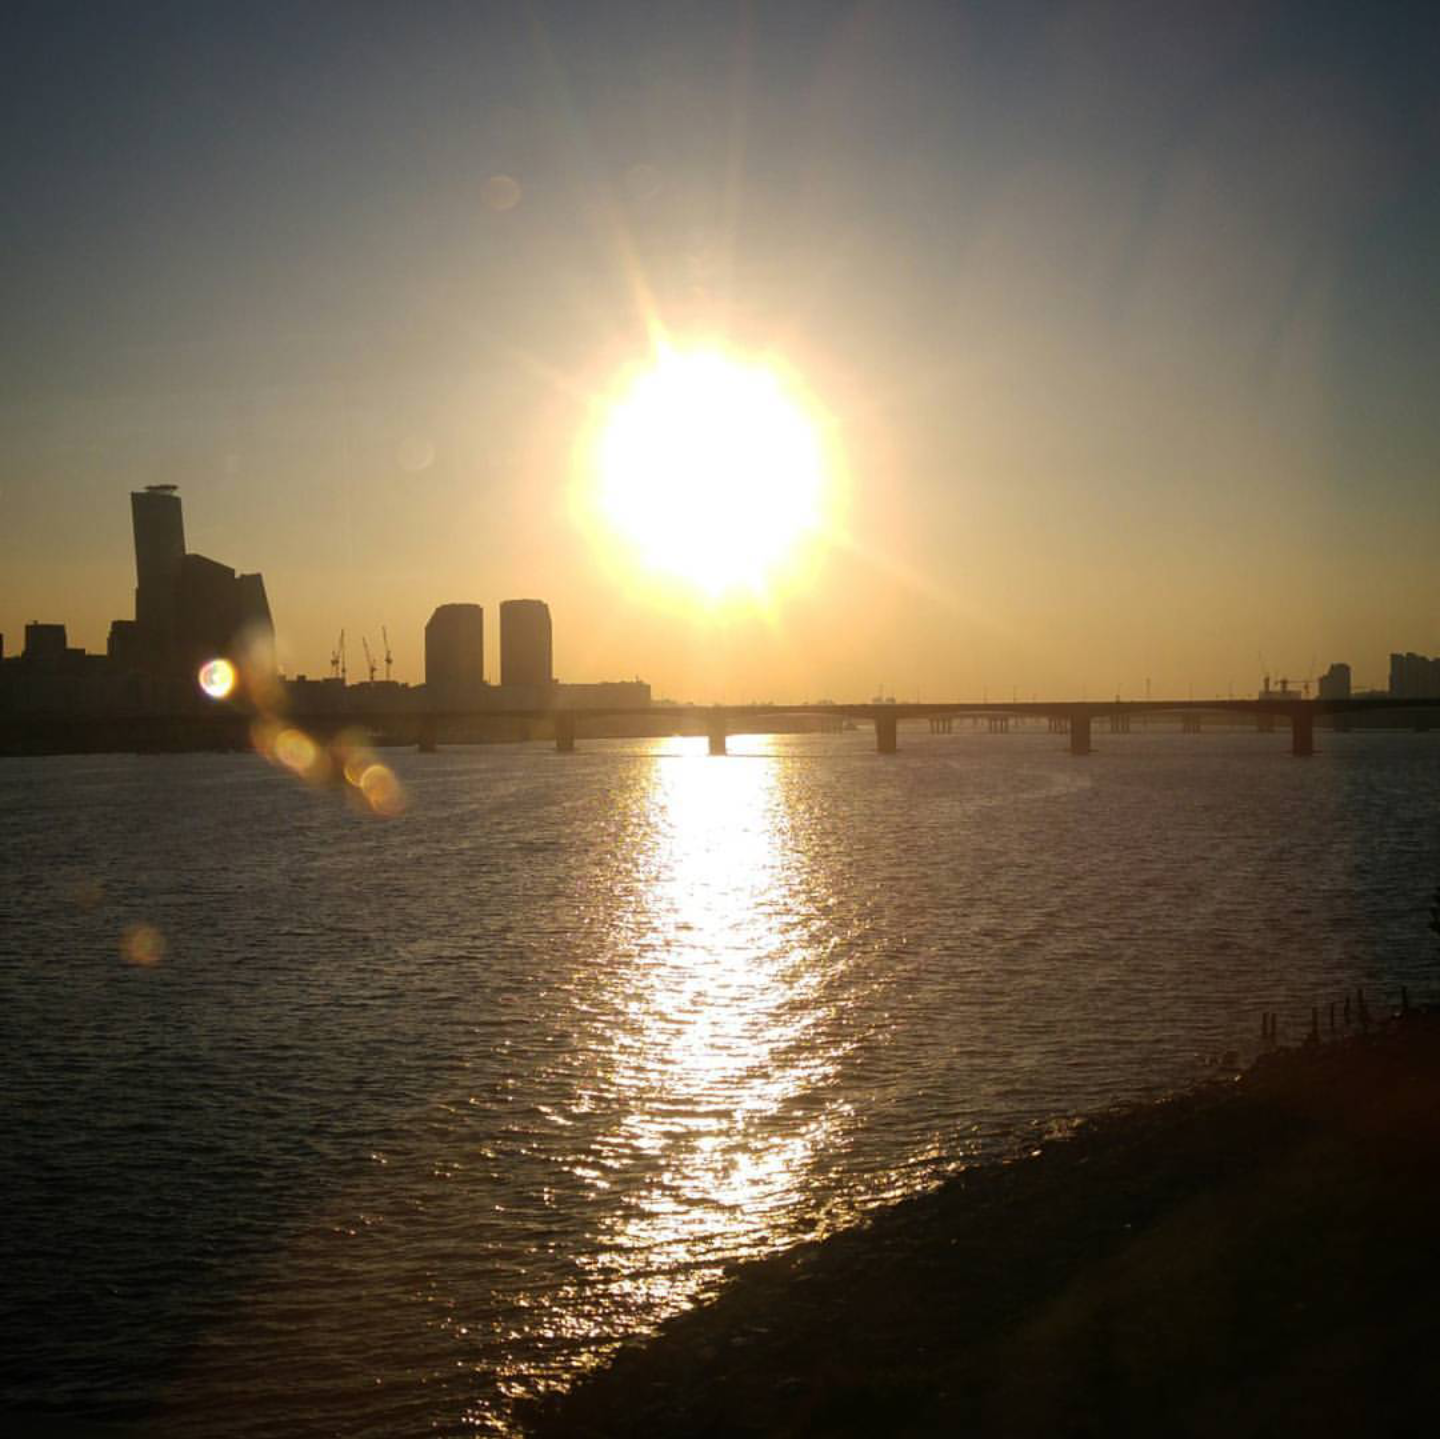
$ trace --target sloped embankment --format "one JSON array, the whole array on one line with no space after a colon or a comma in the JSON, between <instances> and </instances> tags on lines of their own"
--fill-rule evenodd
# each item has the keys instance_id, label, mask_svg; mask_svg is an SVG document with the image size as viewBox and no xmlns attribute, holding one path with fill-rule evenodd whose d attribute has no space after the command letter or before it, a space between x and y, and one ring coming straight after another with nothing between
<instances>
[{"instance_id":1,"label":"sloped embankment","mask_svg":"<svg viewBox=\"0 0 1440 1439\"><path fill-rule=\"evenodd\" d=\"M715 1302L672 1320L658 1336L528 1417L536 1436L1267 1434L1286 1432L1333 1435L1428 1432L1440 1408L1436 1314L1440 1301L1440 1018L1413 1014L1371 1036L1270 1055L1238 1080L1107 1117L1021 1161L968 1171L938 1190L879 1212L864 1226L746 1268Z\"/></svg>"}]
</instances>

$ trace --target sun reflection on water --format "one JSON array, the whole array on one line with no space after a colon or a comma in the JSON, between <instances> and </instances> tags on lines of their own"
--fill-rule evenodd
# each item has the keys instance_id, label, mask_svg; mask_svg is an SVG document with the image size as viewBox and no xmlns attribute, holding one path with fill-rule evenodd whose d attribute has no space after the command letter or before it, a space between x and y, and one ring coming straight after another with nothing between
<instances>
[{"instance_id":1,"label":"sun reflection on water","mask_svg":"<svg viewBox=\"0 0 1440 1439\"><path fill-rule=\"evenodd\" d=\"M778 1212L791 1207L832 1116L804 1112L803 1095L821 1092L835 1057L806 1043L816 1017L808 993L819 980L792 905L800 883L777 766L768 754L717 760L693 752L695 741L680 740L663 747L650 771L648 844L641 851L635 909L624 929L637 940L616 983L626 994L600 1084L619 1100L622 1117L598 1148L645 1175L608 1220L594 1267L611 1282L616 1296L670 1308L692 1296L718 1252L730 1257L764 1249Z\"/></svg>"}]
</instances>

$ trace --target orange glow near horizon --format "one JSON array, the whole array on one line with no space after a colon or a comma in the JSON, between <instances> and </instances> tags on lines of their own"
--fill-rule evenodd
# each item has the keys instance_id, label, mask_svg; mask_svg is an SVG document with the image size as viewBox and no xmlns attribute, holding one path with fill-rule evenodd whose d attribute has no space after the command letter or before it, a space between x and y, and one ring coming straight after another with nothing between
<instances>
[{"instance_id":1,"label":"orange glow near horizon","mask_svg":"<svg viewBox=\"0 0 1440 1439\"><path fill-rule=\"evenodd\" d=\"M608 407L592 446L593 487L586 507L593 511L599 543L617 560L670 587L695 592L712 604L736 595L763 596L775 582L800 569L806 549L824 532L832 493L821 435L802 397L773 369L743 362L716 349L684 351L663 347L651 367L629 375Z\"/></svg>"}]
</instances>

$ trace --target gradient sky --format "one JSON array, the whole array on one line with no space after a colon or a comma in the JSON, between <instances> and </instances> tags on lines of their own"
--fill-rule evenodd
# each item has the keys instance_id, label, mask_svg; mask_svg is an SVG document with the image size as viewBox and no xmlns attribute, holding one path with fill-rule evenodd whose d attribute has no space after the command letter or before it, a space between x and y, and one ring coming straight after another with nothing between
<instances>
[{"instance_id":1,"label":"gradient sky","mask_svg":"<svg viewBox=\"0 0 1440 1439\"><path fill-rule=\"evenodd\" d=\"M7 5L0 94L5 211L0 346L0 629L14 654L26 620L64 620L75 643L103 650L109 619L134 613L127 491L149 482L180 484L190 547L266 578L286 669L323 674L338 630L348 630L352 680L362 673L358 637L388 625L399 679L421 679L423 621L441 601L484 603L494 679L499 600L528 594L551 602L558 674L571 681L640 676L680 699L947 697L1142 694L1253 692L1263 669L1302 677L1347 659L1360 683L1383 683L1390 649L1440 649L1440 6L1223 3L477 4L71 4ZM654 320L681 342L721 339L752 358L773 353L804 379L844 460L842 528L810 575L761 605L706 610L629 585L572 521L569 497L586 464L576 440L617 370L643 356Z\"/></svg>"}]
</instances>

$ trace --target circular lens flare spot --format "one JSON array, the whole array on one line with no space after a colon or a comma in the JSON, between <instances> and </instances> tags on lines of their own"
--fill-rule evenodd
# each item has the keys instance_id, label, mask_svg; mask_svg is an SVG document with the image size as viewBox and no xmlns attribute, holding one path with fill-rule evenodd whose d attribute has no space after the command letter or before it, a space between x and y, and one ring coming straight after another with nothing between
<instances>
[{"instance_id":1,"label":"circular lens flare spot","mask_svg":"<svg viewBox=\"0 0 1440 1439\"><path fill-rule=\"evenodd\" d=\"M374 813L387 818L400 814L406 807L405 795L398 779L386 764L376 762L368 766L361 775L357 786Z\"/></svg>"},{"instance_id":2,"label":"circular lens flare spot","mask_svg":"<svg viewBox=\"0 0 1440 1439\"><path fill-rule=\"evenodd\" d=\"M122 957L126 963L140 967L154 967L163 959L166 947L162 934L153 925L137 923L127 927L121 935L120 948Z\"/></svg>"},{"instance_id":3,"label":"circular lens flare spot","mask_svg":"<svg viewBox=\"0 0 1440 1439\"><path fill-rule=\"evenodd\" d=\"M237 672L235 667L228 659L218 657L209 661L201 667L198 673L198 682L201 689L210 699L219 700L227 698L233 693L237 682Z\"/></svg>"},{"instance_id":4,"label":"circular lens flare spot","mask_svg":"<svg viewBox=\"0 0 1440 1439\"><path fill-rule=\"evenodd\" d=\"M278 763L302 779L313 784L324 784L330 777L331 767L328 753L306 732L296 727L285 727L274 738L271 752Z\"/></svg>"}]
</instances>

